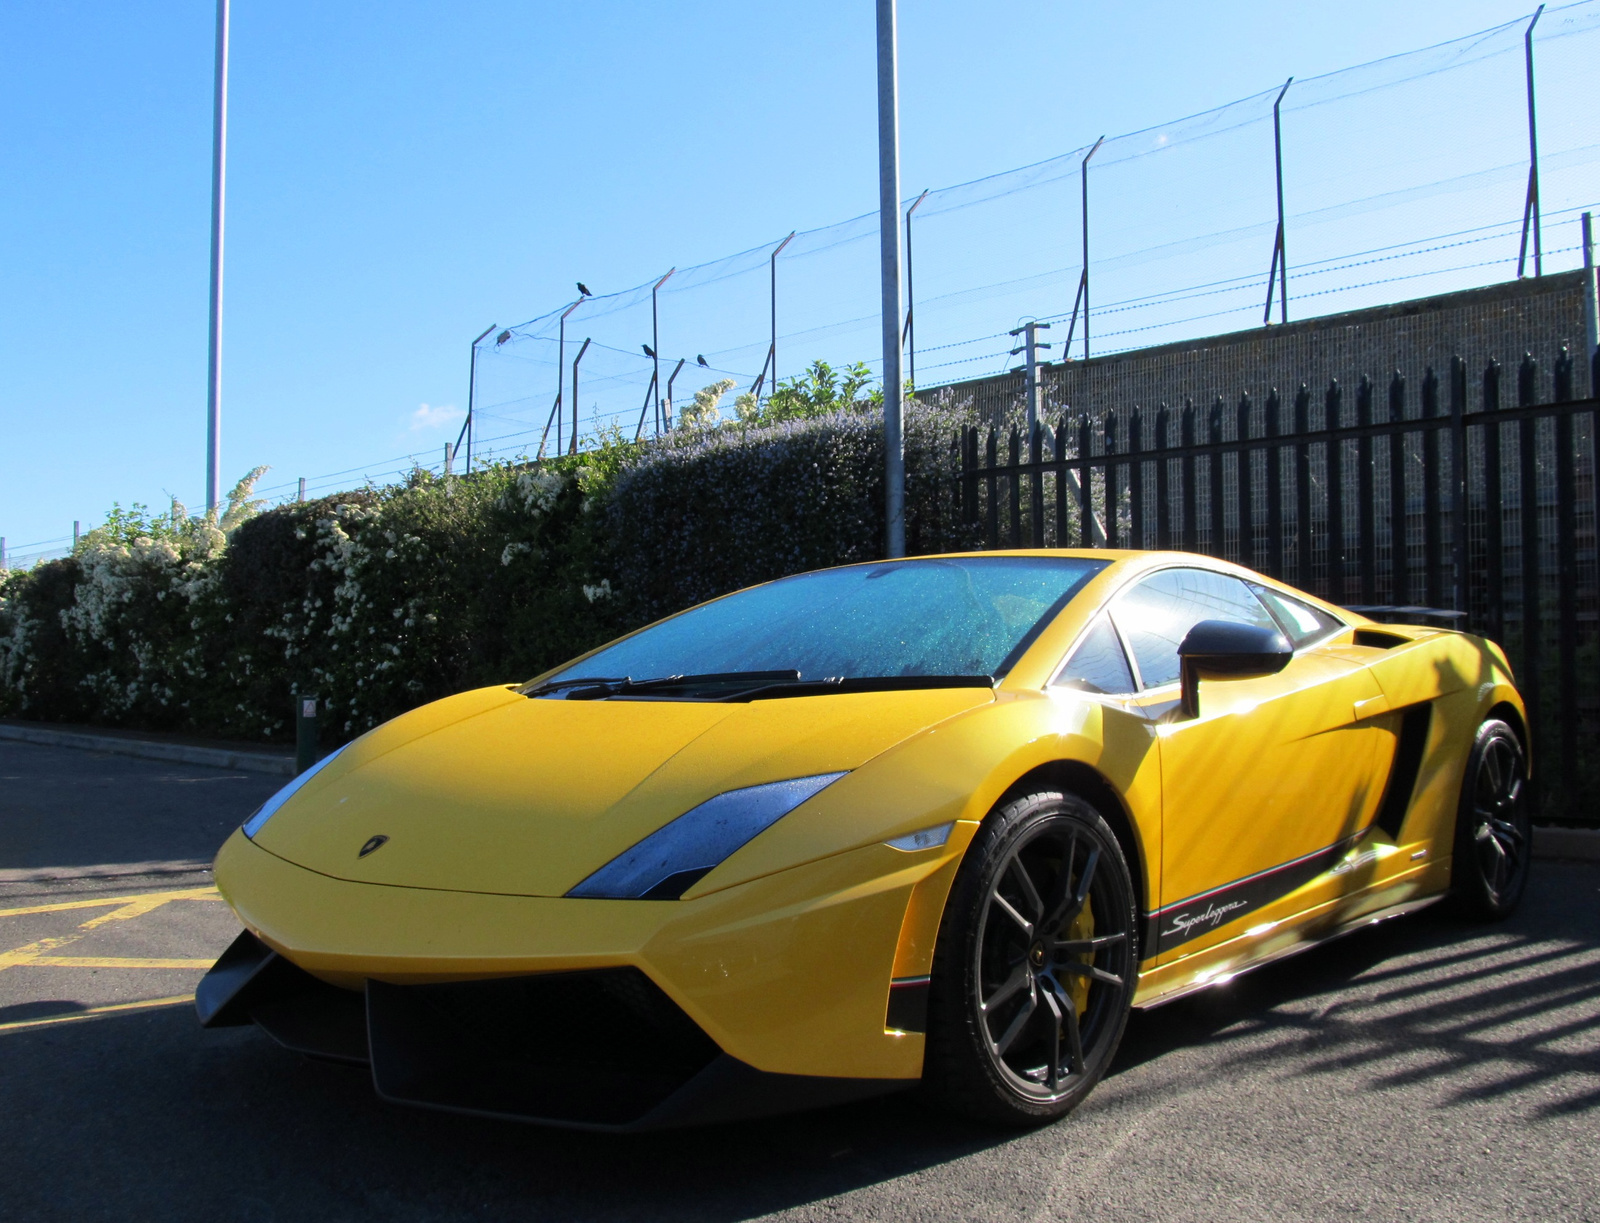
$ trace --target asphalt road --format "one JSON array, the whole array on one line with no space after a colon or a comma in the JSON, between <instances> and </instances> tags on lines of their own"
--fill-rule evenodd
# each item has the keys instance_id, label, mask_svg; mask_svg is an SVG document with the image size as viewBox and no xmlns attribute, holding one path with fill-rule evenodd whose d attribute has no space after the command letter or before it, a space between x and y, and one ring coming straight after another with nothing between
<instances>
[{"instance_id":1,"label":"asphalt road","mask_svg":"<svg viewBox=\"0 0 1600 1223\"><path fill-rule=\"evenodd\" d=\"M223 836L278 783L274 779L0 742L0 1220L67 1220L740 1220L758 1217L840 1220L1600 1220L1600 865L1541 862L1522 912L1502 926L1464 926L1435 909L1353 937L1134 1021L1112 1072L1078 1113L1055 1127L1022 1135L974 1129L901 1098L723 1129L617 1139L486 1122L381 1105L362 1072L296 1059L251 1028L201 1032L186 1001L204 966L236 933L226 906L212 897L203 864Z\"/></svg>"}]
</instances>

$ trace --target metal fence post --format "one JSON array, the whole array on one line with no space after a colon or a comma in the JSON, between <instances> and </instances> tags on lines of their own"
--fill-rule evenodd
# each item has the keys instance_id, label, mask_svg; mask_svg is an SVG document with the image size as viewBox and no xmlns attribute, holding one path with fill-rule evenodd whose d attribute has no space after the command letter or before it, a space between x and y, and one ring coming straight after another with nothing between
<instances>
[{"instance_id":1,"label":"metal fence post","mask_svg":"<svg viewBox=\"0 0 1600 1223\"><path fill-rule=\"evenodd\" d=\"M1389 483L1390 503L1389 512L1390 574L1391 604L1400 605L1410 602L1407 505L1405 472L1404 433L1400 428L1405 416L1406 382L1400 371L1395 369L1391 379L1389 393L1389 423L1396 427L1389 437Z\"/></svg>"},{"instance_id":2,"label":"metal fence post","mask_svg":"<svg viewBox=\"0 0 1600 1223\"><path fill-rule=\"evenodd\" d=\"M1267 573L1274 578L1282 579L1284 571L1282 484L1282 448L1274 442L1280 435L1280 419L1281 405L1279 393L1275 387L1270 390L1265 406L1265 436L1274 441L1265 448L1267 531Z\"/></svg>"},{"instance_id":3,"label":"metal fence post","mask_svg":"<svg viewBox=\"0 0 1600 1223\"><path fill-rule=\"evenodd\" d=\"M318 755L318 723L319 701L316 696L298 696L296 700L296 774L302 773L316 762Z\"/></svg>"},{"instance_id":4,"label":"metal fence post","mask_svg":"<svg viewBox=\"0 0 1600 1223\"><path fill-rule=\"evenodd\" d=\"M1521 539L1522 666L1519 685L1529 712L1530 732L1536 748L1541 742L1544 723L1541 695L1542 679L1541 566L1538 492L1537 420L1526 415L1518 423L1519 493L1519 520ZM1519 368L1519 407L1533 406L1537 401L1537 365L1531 354L1526 354ZM1533 800L1537 804L1540 787L1535 782Z\"/></svg>"},{"instance_id":5,"label":"metal fence post","mask_svg":"<svg viewBox=\"0 0 1600 1223\"><path fill-rule=\"evenodd\" d=\"M1470 612L1470 575L1468 565L1468 543L1466 514L1467 496L1467 453L1464 417L1466 409L1466 367L1463 359L1457 354L1451 361L1450 423L1451 485L1451 540L1453 583L1453 609Z\"/></svg>"},{"instance_id":6,"label":"metal fence post","mask_svg":"<svg viewBox=\"0 0 1600 1223\"><path fill-rule=\"evenodd\" d=\"M1591 213L1585 211L1581 219L1581 240L1583 265L1585 280L1583 293L1585 341L1582 364L1589 378L1588 395L1592 397L1600 396L1600 381L1594 374L1596 356L1600 353L1600 301L1596 301L1600 289L1597 285L1594 258Z\"/></svg>"}]
</instances>

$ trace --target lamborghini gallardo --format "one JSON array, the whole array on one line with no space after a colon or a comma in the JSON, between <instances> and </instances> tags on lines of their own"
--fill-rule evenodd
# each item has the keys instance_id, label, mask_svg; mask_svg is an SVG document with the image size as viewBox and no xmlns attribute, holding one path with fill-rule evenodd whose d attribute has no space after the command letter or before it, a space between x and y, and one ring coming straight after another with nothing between
<instances>
[{"instance_id":1,"label":"lamborghini gallardo","mask_svg":"<svg viewBox=\"0 0 1600 1223\"><path fill-rule=\"evenodd\" d=\"M641 629L532 680L467 692L414 710L356 739L283 787L221 847L214 878L245 929L201 982L195 1003L205 1026L253 1023L292 1051L367 1066L381 1098L461 1112L595 1129L636 1130L733 1119L918 1087L932 1100L998 1124L1035 1125L1068 1113L1108 1069L1132 1008L1151 1008L1372 923L1448 898L1469 918L1507 915L1529 877L1528 720L1503 652L1489 640L1423 624L1378 623L1230 563L1182 553L1038 550L881 561L801 574L724 596Z\"/></svg>"}]
</instances>

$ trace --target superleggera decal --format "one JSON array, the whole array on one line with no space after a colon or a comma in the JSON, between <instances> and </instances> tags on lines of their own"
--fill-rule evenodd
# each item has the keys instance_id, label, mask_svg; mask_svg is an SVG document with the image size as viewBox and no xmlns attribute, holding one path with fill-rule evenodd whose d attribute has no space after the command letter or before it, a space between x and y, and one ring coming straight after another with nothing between
<instances>
[{"instance_id":1,"label":"superleggera decal","mask_svg":"<svg viewBox=\"0 0 1600 1223\"><path fill-rule=\"evenodd\" d=\"M1189 937L1190 931L1199 926L1214 928L1232 911L1250 907L1248 902L1240 900L1219 905L1214 902L1208 903L1202 911L1192 914L1188 911L1178 913L1167 919L1171 924L1161 932L1161 937L1165 939L1175 934L1184 938Z\"/></svg>"},{"instance_id":2,"label":"superleggera decal","mask_svg":"<svg viewBox=\"0 0 1600 1223\"><path fill-rule=\"evenodd\" d=\"M1364 831L1313 853L1203 893L1174 902L1157 911L1153 923L1158 933L1160 951L1165 951L1217 928L1288 894L1331 869L1340 871L1339 860L1363 835ZM1346 872L1365 860L1359 858L1342 867Z\"/></svg>"}]
</instances>

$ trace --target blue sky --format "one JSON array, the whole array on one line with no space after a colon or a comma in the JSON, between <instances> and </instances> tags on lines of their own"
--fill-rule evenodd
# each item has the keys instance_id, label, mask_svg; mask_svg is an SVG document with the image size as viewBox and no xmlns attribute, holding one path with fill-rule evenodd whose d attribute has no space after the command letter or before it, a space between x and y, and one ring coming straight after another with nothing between
<instances>
[{"instance_id":1,"label":"blue sky","mask_svg":"<svg viewBox=\"0 0 1600 1223\"><path fill-rule=\"evenodd\" d=\"M465 408L467 341L490 323L519 324L569 300L579 278L600 293L870 211L876 205L873 5L866 0L778 4L307 3L234 0L222 460L225 487L255 463L271 464L268 487L356 468L330 488L386 474L380 460L408 454L435 460ZM0 529L14 552L98 521L113 502L203 502L212 6L204 2L119 5L41 2L0 9ZM1108 133L1134 132L1278 85L1512 20L1525 8L1486 0L1293 6L1264 2L999 5L906 2L901 15L903 182L908 193L1041 161ZM1041 314L1068 309L1076 274L1075 215L1038 261L1071 277ZM796 344L784 373L811 356L843 358L821 329ZM949 326L1013 326L1019 308L1008 300ZM871 280L876 242L855 241L838 257ZM1521 117L1514 100L1491 108L1513 134ZM822 318L831 302L815 285L808 309ZM751 363L730 339L727 360L742 373Z\"/></svg>"}]
</instances>

